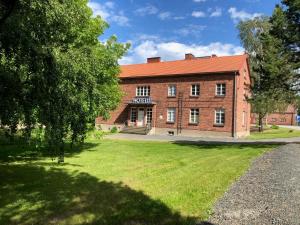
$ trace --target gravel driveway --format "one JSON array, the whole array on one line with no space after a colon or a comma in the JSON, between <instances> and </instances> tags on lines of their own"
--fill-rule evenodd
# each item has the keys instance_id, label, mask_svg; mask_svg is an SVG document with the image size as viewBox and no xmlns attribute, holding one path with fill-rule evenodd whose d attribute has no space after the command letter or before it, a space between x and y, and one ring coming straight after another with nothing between
<instances>
[{"instance_id":1,"label":"gravel driveway","mask_svg":"<svg viewBox=\"0 0 300 225\"><path fill-rule=\"evenodd\" d=\"M210 219L210 223L221 225L300 225L300 145L294 144L291 144L279 147L275 150L268 153L259 158L253 163L251 168L239 181L235 183L219 202L215 205L214 214Z\"/></svg>"}]
</instances>

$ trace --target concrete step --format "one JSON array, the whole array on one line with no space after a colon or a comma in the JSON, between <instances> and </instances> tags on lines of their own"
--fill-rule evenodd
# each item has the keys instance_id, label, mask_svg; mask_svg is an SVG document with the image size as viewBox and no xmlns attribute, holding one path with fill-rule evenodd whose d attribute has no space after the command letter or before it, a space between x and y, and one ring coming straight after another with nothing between
<instances>
[{"instance_id":1,"label":"concrete step","mask_svg":"<svg viewBox=\"0 0 300 225\"><path fill-rule=\"evenodd\" d=\"M126 128L122 128L124 129L119 132L121 133L137 134L145 135L149 132L148 131L147 127L124 127Z\"/></svg>"}]
</instances>

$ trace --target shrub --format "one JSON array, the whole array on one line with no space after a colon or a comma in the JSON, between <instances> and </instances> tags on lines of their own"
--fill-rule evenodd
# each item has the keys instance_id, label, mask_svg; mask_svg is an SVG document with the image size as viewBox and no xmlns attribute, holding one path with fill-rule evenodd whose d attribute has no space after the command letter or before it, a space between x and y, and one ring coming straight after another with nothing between
<instances>
[{"instance_id":1,"label":"shrub","mask_svg":"<svg viewBox=\"0 0 300 225\"><path fill-rule=\"evenodd\" d=\"M114 128L113 126L110 132L113 133L117 133L118 131L117 127L114 126Z\"/></svg>"},{"instance_id":2,"label":"shrub","mask_svg":"<svg viewBox=\"0 0 300 225\"><path fill-rule=\"evenodd\" d=\"M279 129L279 126L275 125L273 125L272 124L271 129Z\"/></svg>"},{"instance_id":3,"label":"shrub","mask_svg":"<svg viewBox=\"0 0 300 225\"><path fill-rule=\"evenodd\" d=\"M102 139L105 134L103 131L96 130L95 132L94 130L94 138L97 139Z\"/></svg>"}]
</instances>

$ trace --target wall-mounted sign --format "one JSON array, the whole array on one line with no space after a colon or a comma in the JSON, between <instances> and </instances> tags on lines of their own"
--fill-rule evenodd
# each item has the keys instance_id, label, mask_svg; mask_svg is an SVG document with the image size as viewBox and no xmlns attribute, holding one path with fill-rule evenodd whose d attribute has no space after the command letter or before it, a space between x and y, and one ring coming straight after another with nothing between
<instances>
[{"instance_id":1,"label":"wall-mounted sign","mask_svg":"<svg viewBox=\"0 0 300 225\"><path fill-rule=\"evenodd\" d=\"M152 100L151 97L143 97L139 98L134 98L132 101L132 103L137 104L152 104Z\"/></svg>"}]
</instances>

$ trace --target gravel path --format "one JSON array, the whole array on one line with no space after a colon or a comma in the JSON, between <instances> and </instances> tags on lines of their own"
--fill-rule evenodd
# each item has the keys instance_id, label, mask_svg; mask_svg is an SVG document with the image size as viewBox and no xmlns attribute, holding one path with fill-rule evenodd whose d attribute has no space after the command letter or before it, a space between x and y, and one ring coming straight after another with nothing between
<instances>
[{"instance_id":1,"label":"gravel path","mask_svg":"<svg viewBox=\"0 0 300 225\"><path fill-rule=\"evenodd\" d=\"M210 219L210 223L221 225L300 225L300 145L293 144L282 146L277 149L266 154L254 161L251 168L239 181L235 183L219 202L215 205L214 214Z\"/></svg>"}]
</instances>

